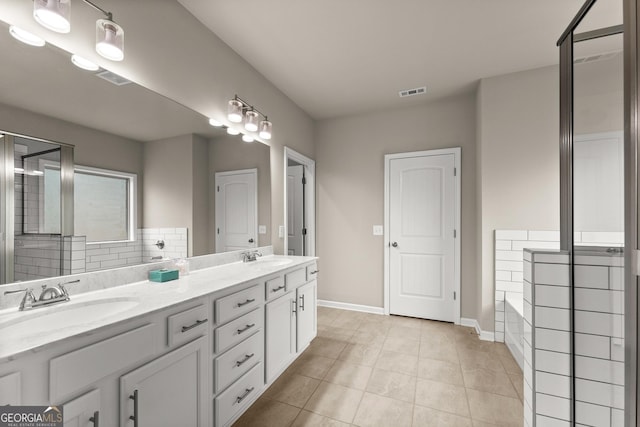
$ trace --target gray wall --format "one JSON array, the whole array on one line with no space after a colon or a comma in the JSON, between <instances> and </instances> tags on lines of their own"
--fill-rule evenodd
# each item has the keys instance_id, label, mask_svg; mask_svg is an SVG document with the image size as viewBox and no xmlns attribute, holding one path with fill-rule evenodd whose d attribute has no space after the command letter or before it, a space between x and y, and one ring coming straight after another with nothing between
<instances>
[{"instance_id":1,"label":"gray wall","mask_svg":"<svg viewBox=\"0 0 640 427\"><path fill-rule=\"evenodd\" d=\"M373 224L384 224L384 154L455 147L462 147L462 227L461 231L462 265L462 317L475 317L476 295L476 281L475 253L476 237L475 136L476 129L475 96L469 95L443 100L426 105L322 121L318 122L316 134L317 188L317 253L322 271L318 291L318 299L383 307L383 237L371 235Z\"/></svg>"},{"instance_id":2,"label":"gray wall","mask_svg":"<svg viewBox=\"0 0 640 427\"><path fill-rule=\"evenodd\" d=\"M6 131L63 143L74 145L75 163L79 165L122 171L138 175L138 228L140 226L143 215L143 176L142 172L143 164L143 143L75 124L6 105L0 103L0 130Z\"/></svg>"}]
</instances>

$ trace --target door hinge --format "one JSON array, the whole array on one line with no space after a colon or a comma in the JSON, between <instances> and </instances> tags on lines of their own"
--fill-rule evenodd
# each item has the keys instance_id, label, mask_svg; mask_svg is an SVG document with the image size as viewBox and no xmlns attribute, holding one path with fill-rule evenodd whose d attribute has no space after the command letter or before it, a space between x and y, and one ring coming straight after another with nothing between
<instances>
[{"instance_id":1,"label":"door hinge","mask_svg":"<svg viewBox=\"0 0 640 427\"><path fill-rule=\"evenodd\" d=\"M220 232L220 230L218 227L217 229L217 233L219 236Z\"/></svg>"},{"instance_id":2,"label":"door hinge","mask_svg":"<svg viewBox=\"0 0 640 427\"><path fill-rule=\"evenodd\" d=\"M453 237L456 238L457 238L457 230L454 229L453 232Z\"/></svg>"},{"instance_id":3,"label":"door hinge","mask_svg":"<svg viewBox=\"0 0 640 427\"><path fill-rule=\"evenodd\" d=\"M217 192L220 192L220 186L217 186Z\"/></svg>"},{"instance_id":4,"label":"door hinge","mask_svg":"<svg viewBox=\"0 0 640 427\"><path fill-rule=\"evenodd\" d=\"M302 234L305 235L307 234L307 229L305 228L302 229Z\"/></svg>"},{"instance_id":5,"label":"door hinge","mask_svg":"<svg viewBox=\"0 0 640 427\"><path fill-rule=\"evenodd\" d=\"M454 176L457 176L457 168L454 168Z\"/></svg>"},{"instance_id":6,"label":"door hinge","mask_svg":"<svg viewBox=\"0 0 640 427\"><path fill-rule=\"evenodd\" d=\"M455 290L454 292L454 302L456 300L457 296L457 294Z\"/></svg>"},{"instance_id":7,"label":"door hinge","mask_svg":"<svg viewBox=\"0 0 640 427\"><path fill-rule=\"evenodd\" d=\"M304 186L307 182L306 181L306 177L303 176L302 179L302 183Z\"/></svg>"}]
</instances>

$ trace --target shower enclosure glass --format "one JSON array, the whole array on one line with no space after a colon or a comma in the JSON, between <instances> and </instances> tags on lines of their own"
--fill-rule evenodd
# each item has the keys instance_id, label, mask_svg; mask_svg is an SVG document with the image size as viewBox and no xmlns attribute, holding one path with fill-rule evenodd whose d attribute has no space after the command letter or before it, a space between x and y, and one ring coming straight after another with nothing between
<instances>
[{"instance_id":1,"label":"shower enclosure glass","mask_svg":"<svg viewBox=\"0 0 640 427\"><path fill-rule=\"evenodd\" d=\"M0 197L2 201L2 232L4 237L2 247L2 261L0 265L0 283L9 283L63 275L69 273L70 253L65 236L71 235L73 230L68 230L68 221L64 221L66 197L69 188L68 177L70 147L36 139L9 134L2 134L0 141L2 148L2 193Z\"/></svg>"},{"instance_id":2,"label":"shower enclosure glass","mask_svg":"<svg viewBox=\"0 0 640 427\"><path fill-rule=\"evenodd\" d=\"M625 426L625 387L635 388L635 378L625 378L625 296L624 263L625 225L624 182L624 73L622 1L588 0L560 39L561 145L561 249L568 251L570 280L567 337L570 341L566 372L562 373L540 373L537 381L566 384L566 396L554 395L554 402L565 405L570 425L601 426ZM543 419L553 418L547 413Z\"/></svg>"}]
</instances>

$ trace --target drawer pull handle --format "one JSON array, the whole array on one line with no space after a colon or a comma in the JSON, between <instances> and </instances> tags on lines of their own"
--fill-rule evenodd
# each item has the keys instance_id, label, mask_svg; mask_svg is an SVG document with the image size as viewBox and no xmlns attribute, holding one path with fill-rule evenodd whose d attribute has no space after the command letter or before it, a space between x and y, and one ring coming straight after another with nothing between
<instances>
[{"instance_id":1,"label":"drawer pull handle","mask_svg":"<svg viewBox=\"0 0 640 427\"><path fill-rule=\"evenodd\" d=\"M239 403L245 399L254 389L254 387L250 387L252 388L247 388L242 396L238 396L236 399L236 403Z\"/></svg>"},{"instance_id":2,"label":"drawer pull handle","mask_svg":"<svg viewBox=\"0 0 640 427\"><path fill-rule=\"evenodd\" d=\"M285 288L285 285L281 285L281 286L272 289L272 292L277 292Z\"/></svg>"},{"instance_id":3,"label":"drawer pull handle","mask_svg":"<svg viewBox=\"0 0 640 427\"><path fill-rule=\"evenodd\" d=\"M133 395L130 395L129 398L130 399L134 401L134 415L130 416L129 419L134 421L134 427L138 427L139 423L138 410L138 389L134 390Z\"/></svg>"},{"instance_id":4,"label":"drawer pull handle","mask_svg":"<svg viewBox=\"0 0 640 427\"><path fill-rule=\"evenodd\" d=\"M304 299L305 295L304 294L300 296L300 303L301 301L300 309L303 311L305 311L304 302L305 300Z\"/></svg>"},{"instance_id":5,"label":"drawer pull handle","mask_svg":"<svg viewBox=\"0 0 640 427\"><path fill-rule=\"evenodd\" d=\"M240 361L236 361L236 366L239 367L245 363L253 357L254 357L254 353L250 353L252 354L247 355L246 354L244 359Z\"/></svg>"},{"instance_id":6,"label":"drawer pull handle","mask_svg":"<svg viewBox=\"0 0 640 427\"><path fill-rule=\"evenodd\" d=\"M318 273L320 271L318 270L313 270L315 271L311 271L310 274L314 275Z\"/></svg>"},{"instance_id":7,"label":"drawer pull handle","mask_svg":"<svg viewBox=\"0 0 640 427\"><path fill-rule=\"evenodd\" d=\"M202 320L198 320L193 324L189 326L183 326L181 330L182 333L186 332L208 321L208 319L204 319Z\"/></svg>"},{"instance_id":8,"label":"drawer pull handle","mask_svg":"<svg viewBox=\"0 0 640 427\"><path fill-rule=\"evenodd\" d=\"M245 305L249 304L255 301L255 299L247 299L246 301L241 303L237 303L237 307L241 307Z\"/></svg>"},{"instance_id":9,"label":"drawer pull handle","mask_svg":"<svg viewBox=\"0 0 640 427\"><path fill-rule=\"evenodd\" d=\"M237 329L237 333L239 334L243 333L248 330L255 326L255 323L250 324L246 325L246 327L241 329Z\"/></svg>"},{"instance_id":10,"label":"drawer pull handle","mask_svg":"<svg viewBox=\"0 0 640 427\"><path fill-rule=\"evenodd\" d=\"M93 415L90 419L88 420L92 422L94 427L99 427L99 411L95 411Z\"/></svg>"}]
</instances>

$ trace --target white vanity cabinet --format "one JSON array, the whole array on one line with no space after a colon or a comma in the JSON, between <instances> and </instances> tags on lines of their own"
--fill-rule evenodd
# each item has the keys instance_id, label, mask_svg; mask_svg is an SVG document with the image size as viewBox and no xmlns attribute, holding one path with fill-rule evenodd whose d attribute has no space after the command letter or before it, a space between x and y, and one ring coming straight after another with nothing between
<instances>
[{"instance_id":1,"label":"white vanity cabinet","mask_svg":"<svg viewBox=\"0 0 640 427\"><path fill-rule=\"evenodd\" d=\"M300 287L296 290L298 306L297 312L296 335L296 352L301 352L306 348L317 334L317 280L312 281Z\"/></svg>"},{"instance_id":2,"label":"white vanity cabinet","mask_svg":"<svg viewBox=\"0 0 640 427\"><path fill-rule=\"evenodd\" d=\"M205 427L208 423L208 344L206 337L201 337L128 373L120 378L120 426L144 427L181 426Z\"/></svg>"},{"instance_id":3,"label":"white vanity cabinet","mask_svg":"<svg viewBox=\"0 0 640 427\"><path fill-rule=\"evenodd\" d=\"M95 389L73 400L68 402L63 405L64 427L85 427L89 426L98 427L105 424L100 424L101 406L101 398L99 389Z\"/></svg>"}]
</instances>

